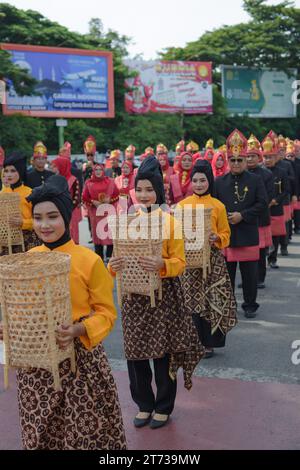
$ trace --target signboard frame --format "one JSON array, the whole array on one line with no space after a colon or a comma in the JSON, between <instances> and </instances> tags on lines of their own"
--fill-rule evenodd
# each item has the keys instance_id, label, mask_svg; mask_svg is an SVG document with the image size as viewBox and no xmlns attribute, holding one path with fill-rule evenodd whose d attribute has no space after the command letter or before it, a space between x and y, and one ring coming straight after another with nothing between
<instances>
[{"instance_id":1,"label":"signboard frame","mask_svg":"<svg viewBox=\"0 0 300 470\"><path fill-rule=\"evenodd\" d=\"M275 72L285 73L287 75L286 71L284 70L277 69L265 67L253 67L233 65L228 65L222 64L220 66L222 82L222 95L226 102L227 103L225 84L225 76L226 70L230 70L234 69L239 70L249 70ZM286 116L280 115L269 114L259 113L253 113L246 111L238 113L239 112L230 111L230 107L226 106L230 116L247 116L253 118L263 118L271 119L269 118L280 119L289 119L297 117L297 103L293 103L293 115ZM297 76L298 72L297 68L290 68L291 75L297 80ZM291 87L291 98L294 93L294 89Z\"/></svg>"},{"instance_id":2,"label":"signboard frame","mask_svg":"<svg viewBox=\"0 0 300 470\"><path fill-rule=\"evenodd\" d=\"M2 110L4 115L20 114L34 117L55 118L115 118L114 86L113 63L113 53L109 51L92 50L88 49L65 48L42 46L24 45L8 43L1 43L0 48L8 52L13 51L21 51L47 53L52 54L77 55L99 57L105 57L107 61L108 98L108 111L81 111L67 111L69 110L58 111L12 110L8 109L8 101L2 105Z\"/></svg>"},{"instance_id":3,"label":"signboard frame","mask_svg":"<svg viewBox=\"0 0 300 470\"><path fill-rule=\"evenodd\" d=\"M156 60L141 60L127 59L124 64L132 71L137 73L136 77L125 79L125 86L128 90L125 94L125 109L127 113L134 115L146 114L149 112L173 114L179 113L189 115L199 114L202 115L213 115L213 65L211 61Z\"/></svg>"}]
</instances>

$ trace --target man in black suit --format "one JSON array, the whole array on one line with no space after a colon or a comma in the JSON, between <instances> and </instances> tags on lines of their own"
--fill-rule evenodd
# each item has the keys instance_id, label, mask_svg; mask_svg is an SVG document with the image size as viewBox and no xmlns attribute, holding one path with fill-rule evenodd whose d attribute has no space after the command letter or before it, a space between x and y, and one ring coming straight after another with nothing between
<instances>
[{"instance_id":1,"label":"man in black suit","mask_svg":"<svg viewBox=\"0 0 300 470\"><path fill-rule=\"evenodd\" d=\"M227 153L229 161L230 172L216 180L215 189L215 196L225 205L228 215L231 231L230 246L224 250L228 269L233 289L235 288L235 282L237 263L239 263L242 279L243 294L244 300L242 307L245 313L246 318L254 318L259 305L256 301L257 295L258 268L259 252L259 240L258 221L259 217L266 209L268 205L266 191L261 177L247 171L247 140L241 132L236 129L227 139Z\"/></svg>"},{"instance_id":2,"label":"man in black suit","mask_svg":"<svg viewBox=\"0 0 300 470\"><path fill-rule=\"evenodd\" d=\"M47 161L47 149L42 141L38 141L34 146L33 155L33 168L27 173L26 180L26 185L32 188L38 187L44 184L49 177L53 175L53 172L45 169Z\"/></svg>"}]
</instances>

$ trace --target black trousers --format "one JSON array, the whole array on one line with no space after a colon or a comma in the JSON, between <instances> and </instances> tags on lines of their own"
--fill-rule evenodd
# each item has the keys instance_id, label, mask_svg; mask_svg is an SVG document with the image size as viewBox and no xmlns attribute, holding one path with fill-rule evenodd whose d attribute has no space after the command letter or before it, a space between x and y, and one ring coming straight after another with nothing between
<instances>
[{"instance_id":1,"label":"black trousers","mask_svg":"<svg viewBox=\"0 0 300 470\"><path fill-rule=\"evenodd\" d=\"M242 307L245 311L248 307L257 309L260 305L256 303L257 293L258 271L258 261L247 261L245 262L239 262L239 265L242 279L243 291L243 295L244 301ZM235 290L235 282L237 266L237 262L226 262L233 290Z\"/></svg>"},{"instance_id":2,"label":"black trousers","mask_svg":"<svg viewBox=\"0 0 300 470\"><path fill-rule=\"evenodd\" d=\"M96 254L98 254L102 259L103 261L104 257L104 246L102 245L95 245L95 250ZM106 258L110 258L112 255L113 249L113 245L106 245Z\"/></svg>"},{"instance_id":3,"label":"black trousers","mask_svg":"<svg viewBox=\"0 0 300 470\"><path fill-rule=\"evenodd\" d=\"M153 360L154 368L155 381L157 389L156 398L152 388L152 372L149 360L132 361L128 359L127 363L130 383L130 389L133 401L137 404L139 411L152 413L150 412L154 411L157 413L170 415L174 408L177 389L177 380L173 381L169 375L169 355L166 355L162 358Z\"/></svg>"},{"instance_id":4,"label":"black trousers","mask_svg":"<svg viewBox=\"0 0 300 470\"><path fill-rule=\"evenodd\" d=\"M281 236L273 236L272 238L273 242L273 246L269 249L268 261L276 263L277 262L278 250L279 245Z\"/></svg>"},{"instance_id":5,"label":"black trousers","mask_svg":"<svg viewBox=\"0 0 300 470\"><path fill-rule=\"evenodd\" d=\"M260 249L260 258L258 262L258 282L260 283L264 283L266 275L266 264L267 248L264 248Z\"/></svg>"},{"instance_id":6,"label":"black trousers","mask_svg":"<svg viewBox=\"0 0 300 470\"><path fill-rule=\"evenodd\" d=\"M211 331L211 326L209 322L204 318L202 318L196 313L192 315L194 323L196 327L199 338L204 347L209 348L220 348L225 346L226 335L223 335L219 328L212 336Z\"/></svg>"},{"instance_id":7,"label":"black trousers","mask_svg":"<svg viewBox=\"0 0 300 470\"><path fill-rule=\"evenodd\" d=\"M286 222L286 235L281 236L279 237L279 241L281 249L287 249L289 242L289 222Z\"/></svg>"},{"instance_id":8,"label":"black trousers","mask_svg":"<svg viewBox=\"0 0 300 470\"><path fill-rule=\"evenodd\" d=\"M295 230L300 230L300 210L295 210L294 213L294 226Z\"/></svg>"}]
</instances>

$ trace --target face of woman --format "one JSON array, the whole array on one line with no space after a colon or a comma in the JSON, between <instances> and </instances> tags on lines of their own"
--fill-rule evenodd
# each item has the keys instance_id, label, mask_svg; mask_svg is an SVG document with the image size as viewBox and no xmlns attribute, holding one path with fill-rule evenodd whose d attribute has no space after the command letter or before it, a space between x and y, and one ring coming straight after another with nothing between
<instances>
[{"instance_id":1,"label":"face of woman","mask_svg":"<svg viewBox=\"0 0 300 470\"><path fill-rule=\"evenodd\" d=\"M65 223L61 214L55 204L51 202L46 201L38 204L34 207L33 216L33 227L37 235L43 242L50 243L54 243L62 237L66 230Z\"/></svg>"},{"instance_id":2,"label":"face of woman","mask_svg":"<svg viewBox=\"0 0 300 470\"><path fill-rule=\"evenodd\" d=\"M59 175L59 170L57 166L53 163L52 162L50 167L52 172L53 172L57 175Z\"/></svg>"},{"instance_id":3,"label":"face of woman","mask_svg":"<svg viewBox=\"0 0 300 470\"><path fill-rule=\"evenodd\" d=\"M163 155L158 155L158 160L162 168L165 168L166 166L166 161Z\"/></svg>"},{"instance_id":4,"label":"face of woman","mask_svg":"<svg viewBox=\"0 0 300 470\"><path fill-rule=\"evenodd\" d=\"M147 208L149 208L156 203L157 196L152 184L149 180L140 180L137 182L137 186L135 192L138 203L141 204Z\"/></svg>"},{"instance_id":5,"label":"face of woman","mask_svg":"<svg viewBox=\"0 0 300 470\"><path fill-rule=\"evenodd\" d=\"M201 173L195 173L192 179L192 184L193 192L198 195L202 195L202 194L206 193L209 187L209 183L207 178L205 174Z\"/></svg>"},{"instance_id":6,"label":"face of woman","mask_svg":"<svg viewBox=\"0 0 300 470\"><path fill-rule=\"evenodd\" d=\"M7 185L11 185L16 183L19 181L20 177L18 172L14 166L13 165L9 165L4 168L3 173L4 178Z\"/></svg>"},{"instance_id":7,"label":"face of woman","mask_svg":"<svg viewBox=\"0 0 300 470\"><path fill-rule=\"evenodd\" d=\"M122 173L126 176L130 174L130 167L128 165L124 165L122 169Z\"/></svg>"},{"instance_id":8,"label":"face of woman","mask_svg":"<svg viewBox=\"0 0 300 470\"><path fill-rule=\"evenodd\" d=\"M182 159L182 168L187 171L188 171L192 168L193 162L192 157L188 155L185 155Z\"/></svg>"},{"instance_id":9,"label":"face of woman","mask_svg":"<svg viewBox=\"0 0 300 470\"><path fill-rule=\"evenodd\" d=\"M224 161L222 157L218 157L216 163L216 167L219 169L223 168L224 165Z\"/></svg>"},{"instance_id":10,"label":"face of woman","mask_svg":"<svg viewBox=\"0 0 300 470\"><path fill-rule=\"evenodd\" d=\"M96 177L99 178L103 177L104 173L104 171L102 167L98 166L96 168L95 166L94 172Z\"/></svg>"}]
</instances>

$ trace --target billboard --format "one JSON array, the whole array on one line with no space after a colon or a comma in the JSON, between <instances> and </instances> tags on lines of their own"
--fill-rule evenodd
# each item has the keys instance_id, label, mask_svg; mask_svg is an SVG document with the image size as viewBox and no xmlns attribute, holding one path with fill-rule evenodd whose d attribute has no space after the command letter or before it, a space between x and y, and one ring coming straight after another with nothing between
<instances>
[{"instance_id":1,"label":"billboard","mask_svg":"<svg viewBox=\"0 0 300 470\"><path fill-rule=\"evenodd\" d=\"M7 115L17 113L38 117L92 118L114 117L114 94L112 53L100 51L75 49L6 44L1 44L1 48L9 52L13 63L27 70L38 82L35 88L37 95L31 96L18 96L8 79L9 89L6 94L6 102L3 106L3 113Z\"/></svg>"},{"instance_id":2,"label":"billboard","mask_svg":"<svg viewBox=\"0 0 300 470\"><path fill-rule=\"evenodd\" d=\"M289 118L296 117L297 113L296 105L292 101L294 90L292 86L297 77L297 69L289 69L290 74L280 71L263 68L259 69L235 66L222 66L222 93L227 103L227 109L232 115L236 114L241 115L247 114L251 117L272 118Z\"/></svg>"},{"instance_id":3,"label":"billboard","mask_svg":"<svg viewBox=\"0 0 300 470\"><path fill-rule=\"evenodd\" d=\"M125 108L128 113L139 114L144 114L150 112L176 113L181 112L185 114L211 114L213 110L212 75L212 64L208 62L159 61L141 61L129 60L124 62L131 70L137 72L137 76L133 78L126 80L126 87L129 89L125 96Z\"/></svg>"}]
</instances>

